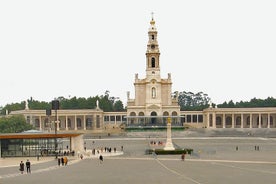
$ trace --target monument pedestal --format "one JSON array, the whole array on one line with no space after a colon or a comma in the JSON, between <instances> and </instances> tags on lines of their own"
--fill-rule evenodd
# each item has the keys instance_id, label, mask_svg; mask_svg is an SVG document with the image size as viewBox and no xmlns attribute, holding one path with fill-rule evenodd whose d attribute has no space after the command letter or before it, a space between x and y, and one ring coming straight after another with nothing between
<instances>
[{"instance_id":1,"label":"monument pedestal","mask_svg":"<svg viewBox=\"0 0 276 184\"><path fill-rule=\"evenodd\" d=\"M167 137L166 144L164 148L164 150L175 150L175 149L172 142L171 133L171 120L172 119L168 118L167 129Z\"/></svg>"}]
</instances>

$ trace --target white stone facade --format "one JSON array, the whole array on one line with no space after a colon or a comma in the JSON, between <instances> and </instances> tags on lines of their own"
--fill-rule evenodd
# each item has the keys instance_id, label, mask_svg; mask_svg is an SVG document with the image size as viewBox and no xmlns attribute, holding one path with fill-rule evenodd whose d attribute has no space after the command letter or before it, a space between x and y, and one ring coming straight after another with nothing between
<instances>
[{"instance_id":1,"label":"white stone facade","mask_svg":"<svg viewBox=\"0 0 276 184\"><path fill-rule=\"evenodd\" d=\"M168 74L168 78L165 79L161 78L160 71L160 55L158 42L157 37L157 31L154 19L151 19L150 26L148 32L148 41L146 55L146 77L142 79L138 79L138 74L135 75L135 80L134 84L135 90L135 99L130 99L128 94L127 111L128 125L152 125L158 125L162 124L165 125L164 117L174 116L176 117L180 115L180 107L178 104L177 98L172 98L172 85L171 74Z\"/></svg>"}]
</instances>

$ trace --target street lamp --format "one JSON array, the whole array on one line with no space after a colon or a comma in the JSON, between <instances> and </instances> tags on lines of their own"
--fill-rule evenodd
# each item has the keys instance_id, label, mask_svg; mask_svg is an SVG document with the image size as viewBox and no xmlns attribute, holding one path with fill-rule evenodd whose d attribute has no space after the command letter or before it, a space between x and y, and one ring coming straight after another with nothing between
<instances>
[{"instance_id":1,"label":"street lamp","mask_svg":"<svg viewBox=\"0 0 276 184\"><path fill-rule=\"evenodd\" d=\"M57 157L57 121L58 123L57 115L57 111L59 108L59 100L53 100L52 103L52 110L56 111L55 112L55 149L56 159Z\"/></svg>"}]
</instances>

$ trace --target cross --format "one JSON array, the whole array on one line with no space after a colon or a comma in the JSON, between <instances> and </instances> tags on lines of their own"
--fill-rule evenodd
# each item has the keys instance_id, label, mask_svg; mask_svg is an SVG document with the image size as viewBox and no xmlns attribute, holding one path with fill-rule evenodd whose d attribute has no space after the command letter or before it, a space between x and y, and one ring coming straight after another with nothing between
<instances>
[{"instance_id":1,"label":"cross","mask_svg":"<svg viewBox=\"0 0 276 184\"><path fill-rule=\"evenodd\" d=\"M152 17L152 21L154 19L154 15L153 17L154 13L153 12L151 13Z\"/></svg>"}]
</instances>

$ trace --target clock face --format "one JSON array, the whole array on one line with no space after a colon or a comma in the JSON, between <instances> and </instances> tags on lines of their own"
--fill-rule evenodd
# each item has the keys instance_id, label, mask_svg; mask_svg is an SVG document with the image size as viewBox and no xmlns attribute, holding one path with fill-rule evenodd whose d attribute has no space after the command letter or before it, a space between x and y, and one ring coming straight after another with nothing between
<instances>
[{"instance_id":1,"label":"clock face","mask_svg":"<svg viewBox=\"0 0 276 184\"><path fill-rule=\"evenodd\" d=\"M151 45L151 49L154 49L155 47L155 45Z\"/></svg>"}]
</instances>

